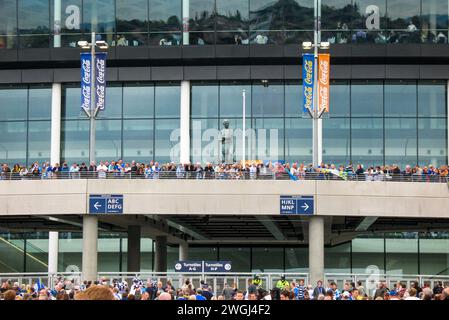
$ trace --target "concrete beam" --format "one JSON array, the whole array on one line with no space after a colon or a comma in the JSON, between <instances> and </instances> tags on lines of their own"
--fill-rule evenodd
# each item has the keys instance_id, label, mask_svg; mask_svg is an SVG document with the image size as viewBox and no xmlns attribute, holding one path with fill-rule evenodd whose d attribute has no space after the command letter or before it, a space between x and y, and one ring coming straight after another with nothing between
<instances>
[{"instance_id":1,"label":"concrete beam","mask_svg":"<svg viewBox=\"0 0 449 320\"><path fill-rule=\"evenodd\" d=\"M156 221L162 222L190 236L195 239L200 240L208 240L209 238L204 236L200 231L195 228L191 226L189 226L175 218L171 217L170 218L166 218L162 216L153 215L149 216L148 215L146 216Z\"/></svg>"},{"instance_id":2,"label":"concrete beam","mask_svg":"<svg viewBox=\"0 0 449 320\"><path fill-rule=\"evenodd\" d=\"M256 219L262 224L263 224L266 229L272 234L275 239L280 241L287 240L287 238L282 231L273 220L271 217L267 216L256 216Z\"/></svg>"},{"instance_id":3,"label":"concrete beam","mask_svg":"<svg viewBox=\"0 0 449 320\"><path fill-rule=\"evenodd\" d=\"M378 219L378 217L365 217L356 228L355 230L358 231L365 231L369 229Z\"/></svg>"}]
</instances>

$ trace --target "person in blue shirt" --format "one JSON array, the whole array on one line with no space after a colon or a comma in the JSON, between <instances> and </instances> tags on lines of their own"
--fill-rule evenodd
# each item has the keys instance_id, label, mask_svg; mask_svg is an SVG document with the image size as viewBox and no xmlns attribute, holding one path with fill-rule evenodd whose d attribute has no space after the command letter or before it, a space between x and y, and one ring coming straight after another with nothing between
<instances>
[{"instance_id":1,"label":"person in blue shirt","mask_svg":"<svg viewBox=\"0 0 449 320\"><path fill-rule=\"evenodd\" d=\"M205 297L201 294L204 292L200 289L198 289L195 296L196 296L196 300L201 300L205 301L207 300L206 297Z\"/></svg>"}]
</instances>

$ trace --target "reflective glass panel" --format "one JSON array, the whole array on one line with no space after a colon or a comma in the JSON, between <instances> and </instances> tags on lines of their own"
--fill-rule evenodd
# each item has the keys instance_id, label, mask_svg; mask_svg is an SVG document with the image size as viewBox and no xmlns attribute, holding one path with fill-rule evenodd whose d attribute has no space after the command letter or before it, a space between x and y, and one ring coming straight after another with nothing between
<instances>
[{"instance_id":1,"label":"reflective glass panel","mask_svg":"<svg viewBox=\"0 0 449 320\"><path fill-rule=\"evenodd\" d=\"M129 86L125 85L123 89L123 114L124 118L152 118L154 115L154 86L149 84L147 85L138 85L130 84Z\"/></svg>"},{"instance_id":2,"label":"reflective glass panel","mask_svg":"<svg viewBox=\"0 0 449 320\"><path fill-rule=\"evenodd\" d=\"M99 161L105 161L118 160L122 157L121 140L121 120L96 120L96 158Z\"/></svg>"},{"instance_id":3,"label":"reflective glass panel","mask_svg":"<svg viewBox=\"0 0 449 320\"><path fill-rule=\"evenodd\" d=\"M46 161L50 161L51 135L51 121L30 121L28 124L28 165L37 160L40 164Z\"/></svg>"},{"instance_id":4,"label":"reflective glass panel","mask_svg":"<svg viewBox=\"0 0 449 320\"><path fill-rule=\"evenodd\" d=\"M128 162L134 160L138 162L148 162L153 159L154 151L153 152L154 138L154 120L123 120L123 160Z\"/></svg>"},{"instance_id":5,"label":"reflective glass panel","mask_svg":"<svg viewBox=\"0 0 449 320\"><path fill-rule=\"evenodd\" d=\"M418 241L416 232L409 235L403 237L405 238L397 239L386 239L386 273L398 275L399 274L418 274Z\"/></svg>"},{"instance_id":6,"label":"reflective glass panel","mask_svg":"<svg viewBox=\"0 0 449 320\"><path fill-rule=\"evenodd\" d=\"M50 21L49 16L49 0L27 0L25 1L18 1L19 19L19 30L21 34L49 34L49 25Z\"/></svg>"},{"instance_id":7,"label":"reflective glass panel","mask_svg":"<svg viewBox=\"0 0 449 320\"><path fill-rule=\"evenodd\" d=\"M254 129L256 129L257 139L257 152L255 155L255 160L270 161L276 162L284 159L284 119L257 118L253 120L254 125Z\"/></svg>"},{"instance_id":8,"label":"reflective glass panel","mask_svg":"<svg viewBox=\"0 0 449 320\"><path fill-rule=\"evenodd\" d=\"M363 237L352 240L352 273L368 273L366 271L369 266L377 266L382 274L384 271L384 238L364 238Z\"/></svg>"},{"instance_id":9,"label":"reflective glass panel","mask_svg":"<svg viewBox=\"0 0 449 320\"><path fill-rule=\"evenodd\" d=\"M293 0L291 1L285 1L283 11L284 9L284 24L286 30L314 30L314 0Z\"/></svg>"},{"instance_id":10,"label":"reflective glass panel","mask_svg":"<svg viewBox=\"0 0 449 320\"><path fill-rule=\"evenodd\" d=\"M0 122L0 138L1 136L0 145L0 162L7 162L10 166L17 163L22 165L26 165L26 151L27 129L26 122Z\"/></svg>"},{"instance_id":11,"label":"reflective glass panel","mask_svg":"<svg viewBox=\"0 0 449 320\"><path fill-rule=\"evenodd\" d=\"M89 121L83 120L81 121L62 121L61 124L62 131L61 132L61 163L65 160L68 164L70 163L77 162L81 163L82 162L88 163L89 157L89 131L90 133Z\"/></svg>"},{"instance_id":12,"label":"reflective glass panel","mask_svg":"<svg viewBox=\"0 0 449 320\"><path fill-rule=\"evenodd\" d=\"M250 272L250 262L251 264L250 257L250 248L246 248L236 247L235 248L221 247L219 251L219 261L232 261L232 272ZM228 283L231 287L233 281L229 280L232 283Z\"/></svg>"},{"instance_id":13,"label":"reflective glass panel","mask_svg":"<svg viewBox=\"0 0 449 320\"><path fill-rule=\"evenodd\" d=\"M351 89L351 110L352 116L356 117L361 116L370 116L379 117L383 116L383 87L382 83L370 82L365 82L353 81Z\"/></svg>"},{"instance_id":14,"label":"reflective glass panel","mask_svg":"<svg viewBox=\"0 0 449 320\"><path fill-rule=\"evenodd\" d=\"M105 100L106 100L105 111L99 111L98 116L108 118L122 118L122 85L117 85L109 84L106 89L106 96Z\"/></svg>"},{"instance_id":15,"label":"reflective glass panel","mask_svg":"<svg viewBox=\"0 0 449 320\"><path fill-rule=\"evenodd\" d=\"M418 82L418 117L446 117L447 114L446 109L447 102L446 101L446 86L444 82Z\"/></svg>"},{"instance_id":16,"label":"reflective glass panel","mask_svg":"<svg viewBox=\"0 0 449 320\"><path fill-rule=\"evenodd\" d=\"M215 13L215 0L190 0L189 9L190 15L189 26L190 30L195 31L214 31L215 27L215 21L214 17Z\"/></svg>"},{"instance_id":17,"label":"reflective glass panel","mask_svg":"<svg viewBox=\"0 0 449 320\"><path fill-rule=\"evenodd\" d=\"M90 33L94 31L97 33L97 40L107 41L111 46L115 38L115 0L84 0L83 5L83 17L84 29L86 33Z\"/></svg>"},{"instance_id":18,"label":"reflective glass panel","mask_svg":"<svg viewBox=\"0 0 449 320\"><path fill-rule=\"evenodd\" d=\"M299 163L303 163L307 166L312 160L312 123L309 119L297 118L286 118L285 121L285 161L292 163L296 162Z\"/></svg>"},{"instance_id":19,"label":"reflective glass panel","mask_svg":"<svg viewBox=\"0 0 449 320\"><path fill-rule=\"evenodd\" d=\"M350 85L348 81L332 81L330 88L330 117L350 117Z\"/></svg>"},{"instance_id":20,"label":"reflective glass panel","mask_svg":"<svg viewBox=\"0 0 449 320\"><path fill-rule=\"evenodd\" d=\"M51 119L52 89L50 88L43 88L31 87L29 91L29 119L31 120Z\"/></svg>"},{"instance_id":21,"label":"reflective glass panel","mask_svg":"<svg viewBox=\"0 0 449 320\"><path fill-rule=\"evenodd\" d=\"M372 166L383 165L384 160L383 157L383 123L382 119L361 119L353 118L351 121L351 147L352 163L357 164L363 164L365 168Z\"/></svg>"},{"instance_id":22,"label":"reflective glass panel","mask_svg":"<svg viewBox=\"0 0 449 320\"><path fill-rule=\"evenodd\" d=\"M448 260L449 262L449 239L437 239L439 238L432 239L432 236L427 236L426 239L420 238L419 242L420 260L420 274L439 275L449 275Z\"/></svg>"},{"instance_id":23,"label":"reflective glass panel","mask_svg":"<svg viewBox=\"0 0 449 320\"><path fill-rule=\"evenodd\" d=\"M16 42L14 37L8 37L7 35L17 35L17 15L16 0L2 0L0 3L0 49L11 49L15 48Z\"/></svg>"},{"instance_id":24,"label":"reflective glass panel","mask_svg":"<svg viewBox=\"0 0 449 320\"><path fill-rule=\"evenodd\" d=\"M26 88L0 87L0 121L11 120L23 120L27 119L27 113L28 91Z\"/></svg>"},{"instance_id":25,"label":"reflective glass panel","mask_svg":"<svg viewBox=\"0 0 449 320\"><path fill-rule=\"evenodd\" d=\"M419 20L420 12L421 5L420 0L397 0L391 1L387 1L387 13L389 22L388 27L390 29L398 29L398 33L399 37L402 36L405 38L410 37L418 37L418 33L417 30L421 28ZM408 34L402 31L408 31ZM422 1L424 2L428 0Z\"/></svg>"},{"instance_id":26,"label":"reflective glass panel","mask_svg":"<svg viewBox=\"0 0 449 320\"><path fill-rule=\"evenodd\" d=\"M285 86L285 117L295 117L302 116L303 110L303 95L302 84L298 83L286 83Z\"/></svg>"},{"instance_id":27,"label":"reflective glass panel","mask_svg":"<svg viewBox=\"0 0 449 320\"><path fill-rule=\"evenodd\" d=\"M385 119L385 163L388 165L394 164L399 165L400 168L405 168L406 165L411 165L413 168L417 163L417 124L416 119L396 118L392 118L390 119Z\"/></svg>"},{"instance_id":28,"label":"reflective glass panel","mask_svg":"<svg viewBox=\"0 0 449 320\"><path fill-rule=\"evenodd\" d=\"M229 117L238 117L242 118L243 112L243 90L246 90L246 116L249 117L251 116L251 86L247 84L231 84L221 83L220 86L220 117L224 118Z\"/></svg>"},{"instance_id":29,"label":"reflective glass panel","mask_svg":"<svg viewBox=\"0 0 449 320\"><path fill-rule=\"evenodd\" d=\"M181 13L182 9L182 0L173 0L169 1L161 0L149 0L149 10L150 32L165 31L181 31L182 21Z\"/></svg>"},{"instance_id":30,"label":"reflective glass panel","mask_svg":"<svg viewBox=\"0 0 449 320\"><path fill-rule=\"evenodd\" d=\"M221 142L219 141L218 128L218 119L212 119L191 119L191 158L194 163L199 162L204 164L205 162L218 163L221 156ZM231 129L235 128L230 126Z\"/></svg>"},{"instance_id":31,"label":"reflective glass panel","mask_svg":"<svg viewBox=\"0 0 449 320\"><path fill-rule=\"evenodd\" d=\"M285 258L286 272L304 273L308 273L308 260L309 252L308 248L285 248ZM302 278L297 278L298 282Z\"/></svg>"},{"instance_id":32,"label":"reflective glass panel","mask_svg":"<svg viewBox=\"0 0 449 320\"><path fill-rule=\"evenodd\" d=\"M350 243L346 243L332 247L326 247L324 251L324 264L325 272L333 273L349 273L351 265L350 264Z\"/></svg>"},{"instance_id":33,"label":"reflective glass panel","mask_svg":"<svg viewBox=\"0 0 449 320\"><path fill-rule=\"evenodd\" d=\"M234 30L247 31L249 27L249 1L233 0L216 0L217 20L217 30Z\"/></svg>"},{"instance_id":34,"label":"reflective glass panel","mask_svg":"<svg viewBox=\"0 0 449 320\"><path fill-rule=\"evenodd\" d=\"M156 85L155 90L155 118L178 118L180 115L180 86L160 86Z\"/></svg>"},{"instance_id":35,"label":"reflective glass panel","mask_svg":"<svg viewBox=\"0 0 449 320\"><path fill-rule=\"evenodd\" d=\"M260 273L271 272L284 272L284 261L283 256L284 258L283 248L252 248L252 272ZM271 259L267 259L268 256Z\"/></svg>"},{"instance_id":36,"label":"reflective glass panel","mask_svg":"<svg viewBox=\"0 0 449 320\"><path fill-rule=\"evenodd\" d=\"M323 161L326 163L335 164L338 168L338 165L346 165L350 163L350 118L331 118L323 120Z\"/></svg>"},{"instance_id":37,"label":"reflective glass panel","mask_svg":"<svg viewBox=\"0 0 449 320\"><path fill-rule=\"evenodd\" d=\"M261 84L253 84L252 90L252 107L254 117L284 117L284 88L283 84L269 83L269 85L265 86Z\"/></svg>"},{"instance_id":38,"label":"reflective glass panel","mask_svg":"<svg viewBox=\"0 0 449 320\"><path fill-rule=\"evenodd\" d=\"M218 102L219 88L217 84L203 85L199 84L197 85L192 85L191 94L191 114L193 118L201 118L218 117Z\"/></svg>"},{"instance_id":39,"label":"reflective glass panel","mask_svg":"<svg viewBox=\"0 0 449 320\"><path fill-rule=\"evenodd\" d=\"M148 0L116 0L116 10L117 28L117 32L148 32Z\"/></svg>"},{"instance_id":40,"label":"reflective glass panel","mask_svg":"<svg viewBox=\"0 0 449 320\"><path fill-rule=\"evenodd\" d=\"M417 91L416 82L412 81L408 82L399 82L385 82L385 116L388 117L392 116L409 117L416 117L417 113Z\"/></svg>"},{"instance_id":41,"label":"reflective glass panel","mask_svg":"<svg viewBox=\"0 0 449 320\"><path fill-rule=\"evenodd\" d=\"M161 163L173 162L178 163L179 161L179 130L180 126L179 119L172 119L168 120L155 120L155 155L154 159Z\"/></svg>"},{"instance_id":42,"label":"reflective glass panel","mask_svg":"<svg viewBox=\"0 0 449 320\"><path fill-rule=\"evenodd\" d=\"M447 119L442 119L428 118L426 119L418 119L418 158L420 166L428 166L431 164L435 166L439 166L447 164Z\"/></svg>"}]
</instances>

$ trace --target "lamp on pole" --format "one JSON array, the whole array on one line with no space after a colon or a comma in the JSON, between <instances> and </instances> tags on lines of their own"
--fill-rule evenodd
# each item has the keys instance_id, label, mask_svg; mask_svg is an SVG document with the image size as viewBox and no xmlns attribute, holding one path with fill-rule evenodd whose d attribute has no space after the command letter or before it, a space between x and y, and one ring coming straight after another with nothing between
<instances>
[{"instance_id":1,"label":"lamp on pole","mask_svg":"<svg viewBox=\"0 0 449 320\"><path fill-rule=\"evenodd\" d=\"M96 117L99 110L99 107L96 106L95 96L96 90L96 70L95 66L96 60L96 49L97 47L102 50L108 50L108 44L104 41L96 41L96 36L95 32L91 32L91 42L85 41L78 41L78 46L85 50L91 50L91 92L90 109L88 110L83 108L83 109L90 120L90 132L89 163L96 162L95 156L96 128Z\"/></svg>"},{"instance_id":2,"label":"lamp on pole","mask_svg":"<svg viewBox=\"0 0 449 320\"><path fill-rule=\"evenodd\" d=\"M322 118L326 110L326 109L319 110L318 95L318 63L319 49L324 50L329 50L330 46L330 42L321 42L321 29L320 25L321 15L321 0L315 0L315 19L314 38L314 42L303 42L302 45L303 50L309 50L314 49L314 76L313 93L314 91L312 109L307 108L308 113L313 120L313 166L318 167L322 161Z\"/></svg>"}]
</instances>

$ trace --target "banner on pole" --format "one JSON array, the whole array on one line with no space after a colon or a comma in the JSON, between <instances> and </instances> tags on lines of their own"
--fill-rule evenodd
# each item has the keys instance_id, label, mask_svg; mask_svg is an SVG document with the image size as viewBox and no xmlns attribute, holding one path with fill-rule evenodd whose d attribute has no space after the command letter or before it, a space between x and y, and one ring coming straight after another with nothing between
<instances>
[{"instance_id":1,"label":"banner on pole","mask_svg":"<svg viewBox=\"0 0 449 320\"><path fill-rule=\"evenodd\" d=\"M96 53L96 92L96 109L103 111L105 109L106 87L106 53Z\"/></svg>"},{"instance_id":2,"label":"banner on pole","mask_svg":"<svg viewBox=\"0 0 449 320\"><path fill-rule=\"evenodd\" d=\"M81 56L81 109L88 111L91 107L91 88L92 84L91 79L92 78L91 53L82 53Z\"/></svg>"},{"instance_id":3,"label":"banner on pole","mask_svg":"<svg viewBox=\"0 0 449 320\"><path fill-rule=\"evenodd\" d=\"M318 63L318 101L319 111L324 110L329 113L330 86L329 80L330 68L330 54L319 54Z\"/></svg>"},{"instance_id":4,"label":"banner on pole","mask_svg":"<svg viewBox=\"0 0 449 320\"><path fill-rule=\"evenodd\" d=\"M308 112L308 109L313 110L314 81L314 54L304 54L303 57L303 94L304 98L303 103L303 111L304 113Z\"/></svg>"}]
</instances>

